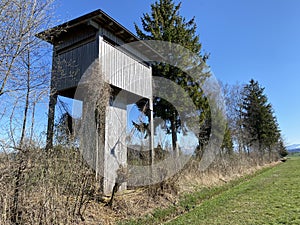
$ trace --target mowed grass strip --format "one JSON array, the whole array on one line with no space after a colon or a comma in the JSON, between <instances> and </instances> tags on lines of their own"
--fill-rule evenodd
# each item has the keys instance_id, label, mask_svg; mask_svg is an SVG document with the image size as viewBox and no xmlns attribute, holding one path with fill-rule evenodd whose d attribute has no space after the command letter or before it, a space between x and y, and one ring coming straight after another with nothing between
<instances>
[{"instance_id":1,"label":"mowed grass strip","mask_svg":"<svg viewBox=\"0 0 300 225\"><path fill-rule=\"evenodd\" d=\"M242 224L291 224L300 225L300 157L292 157L288 161L262 173L251 179L236 186L209 200L204 202L191 211L167 223L168 224L195 224L199 225L204 224L220 224L224 225L231 224L237 225Z\"/></svg>"},{"instance_id":2,"label":"mowed grass strip","mask_svg":"<svg viewBox=\"0 0 300 225\"><path fill-rule=\"evenodd\" d=\"M132 225L149 224L153 225L157 224L161 224L187 212L188 212L204 202L216 197L224 192L257 176L273 168L271 167L266 167L259 170L252 174L246 175L238 179L229 182L220 186L201 188L194 192L185 194L181 196L179 201L176 205L172 205L167 208L159 208L155 209L152 213L140 218L131 219L123 221L119 221L118 225Z\"/></svg>"}]
</instances>

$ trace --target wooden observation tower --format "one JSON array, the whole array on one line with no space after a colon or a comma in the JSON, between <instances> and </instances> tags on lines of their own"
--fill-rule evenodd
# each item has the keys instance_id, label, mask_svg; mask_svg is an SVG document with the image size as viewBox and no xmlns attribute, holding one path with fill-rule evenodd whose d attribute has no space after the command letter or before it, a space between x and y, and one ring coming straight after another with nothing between
<instances>
[{"instance_id":1,"label":"wooden observation tower","mask_svg":"<svg viewBox=\"0 0 300 225\"><path fill-rule=\"evenodd\" d=\"M99 71L111 88L113 93L123 93L121 98L115 98L114 103L108 106L104 117L105 125L103 128L103 146L98 148L97 143L92 143L92 147L90 151L94 152L96 157L93 164L97 173L103 176L102 189L105 194L110 194L113 187L117 176L116 172L120 164L126 168L127 160L127 146L125 145L127 120L127 105L135 103L136 100L142 99L148 99L151 112L152 112L152 71L149 63L148 56L152 56L157 53L143 42L139 42L139 39L116 21L101 10L100 9L40 33L37 36L53 45L53 59L51 85L51 93L49 105L47 140L47 148L52 149L55 108L58 94L59 95L71 98L77 98L75 94L79 83L87 70L97 61L100 69ZM150 123L151 127L151 157L153 160L153 128L151 119ZM126 189L126 183L123 183L121 189ZM83 105L83 109L85 106L85 101L83 97ZM129 43L137 43L132 45L128 46ZM85 123L88 121L81 121Z\"/></svg>"}]
</instances>

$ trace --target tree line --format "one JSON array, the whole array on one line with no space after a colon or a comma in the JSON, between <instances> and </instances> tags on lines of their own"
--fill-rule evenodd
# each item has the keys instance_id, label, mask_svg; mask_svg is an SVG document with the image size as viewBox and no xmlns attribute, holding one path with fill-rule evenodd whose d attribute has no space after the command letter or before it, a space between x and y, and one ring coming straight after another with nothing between
<instances>
[{"instance_id":1,"label":"tree line","mask_svg":"<svg viewBox=\"0 0 300 225\"><path fill-rule=\"evenodd\" d=\"M199 37L196 33L197 25L196 27L195 18L188 20L180 15L179 11L181 7L181 3L176 4L173 0L158 0L152 4L150 13L145 13L141 19L141 28L135 23L135 27L138 37L142 40L157 40L170 42L178 44L186 48L201 59L196 65L187 58L179 60L184 60L193 67L199 68L196 80L191 78L187 72L183 71L176 67L163 63L155 63L153 66L153 76L160 76L172 80L186 91L192 99L195 105L201 112L198 119L200 130L198 137L199 144L195 154L201 157L204 147L209 140L211 133L211 118L211 114L207 96L203 91L202 86L205 80L211 75L207 63L210 55L201 51L201 45ZM263 157L267 152L270 156L274 153L286 154L278 123L272 106L258 81L251 79L248 84L232 86L228 85L223 85L222 90L225 97L226 108L226 112L228 119L224 132L223 142L219 151L231 154L234 152L250 154L254 152L259 153L256 157ZM166 132L172 134L172 142L173 148L175 148L177 139L177 134L183 132L184 128L177 111L170 103L158 97L154 97L154 117L162 118L166 123Z\"/></svg>"},{"instance_id":2,"label":"tree line","mask_svg":"<svg viewBox=\"0 0 300 225\"><path fill-rule=\"evenodd\" d=\"M49 48L39 39L35 37L38 32L47 28L51 20L53 5L53 1L27 1L18 0L14 1L2 1L0 6L1 10L1 43L0 50L1 56L0 67L1 71L0 78L0 95L2 106L0 121L3 128L1 134L1 148L21 149L25 142L33 142L34 136L39 136L36 121L36 107L41 101L45 101L45 96L49 94L49 85L50 75L49 58L45 57ZM142 40L157 40L175 43L180 45L199 57L196 62L188 57L184 58L174 55L175 60L183 62L192 68L196 68L197 75L196 79L189 76L189 71L183 71L178 67L164 63L153 63L153 76L163 77L171 80L184 89L188 94L199 111L198 124L200 128L198 135L198 148L195 154L200 157L205 146L209 140L211 129L211 111L209 101L202 88L205 81L211 76L207 62L211 54L202 53L202 47L197 34L197 26L194 18L188 20L180 15L181 3L176 4L174 0L158 0L151 4L151 13L145 13L141 19L141 27L135 24L137 36ZM276 148L283 152L284 145L279 126L272 106L259 83L252 79L245 85L221 85L225 98L227 122L224 132L222 151L231 152L235 150L249 154L254 151L260 152L261 156L265 153L270 153ZM184 133L186 124L181 123L182 119L173 105L161 98L154 96L154 117L164 119L166 133L172 135L172 145L175 149L178 133ZM145 106L137 104L140 109Z\"/></svg>"},{"instance_id":3,"label":"tree line","mask_svg":"<svg viewBox=\"0 0 300 225\"><path fill-rule=\"evenodd\" d=\"M57 146L55 154L50 152L46 154L43 148L45 143L42 124L37 117L39 105L48 101L50 81L49 53L51 50L39 39L34 36L41 31L46 30L51 22L53 11L53 0L1 0L0 5L0 97L1 104L0 117L1 130L0 135L0 224L21 224L23 220L33 224L75 223L76 214L81 216L86 206L92 199L96 199L97 189L94 184L94 173L86 164L74 149L67 151L61 146ZM212 124L212 116L209 100L203 90L202 85L211 76L208 64L209 54L202 52L196 25L195 18L188 20L180 15L181 3L176 4L174 0L156 0L151 6L151 13L145 13L141 19L141 27L135 24L137 36L142 40L159 40L178 44L200 57L196 62L187 57L175 59L197 68L197 79L192 79L187 71L183 71L176 67L163 63L153 64L153 75L169 79L184 89L189 95L199 112L197 121L200 131L197 136L198 146L195 152L195 158L201 158L204 150L210 139ZM222 144L218 150L218 154L221 159L239 155L257 159L262 162L266 159L271 161L287 154L273 107L269 101L263 87L256 81L252 79L246 85L221 85L225 103L227 121L224 128ZM186 129L176 109L167 101L158 97L154 97L154 117L161 118L165 121L165 132L172 136L172 147L175 148L178 141L178 134ZM64 113L57 127L60 140L64 131L67 139L62 140L63 145L70 145L73 139L67 137L70 132L63 129L62 124L69 124L69 117ZM44 196L38 200L35 195ZM61 198L68 194L73 197ZM137 104L139 109L145 106ZM225 115L219 113L220 118Z\"/></svg>"}]
</instances>

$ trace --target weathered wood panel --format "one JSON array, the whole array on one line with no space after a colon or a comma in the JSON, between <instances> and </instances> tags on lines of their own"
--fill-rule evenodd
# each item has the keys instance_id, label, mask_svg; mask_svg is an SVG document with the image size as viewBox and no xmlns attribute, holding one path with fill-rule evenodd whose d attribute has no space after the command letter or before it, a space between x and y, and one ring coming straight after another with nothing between
<instances>
[{"instance_id":1,"label":"weathered wood panel","mask_svg":"<svg viewBox=\"0 0 300 225\"><path fill-rule=\"evenodd\" d=\"M144 52L141 51L134 48L132 47L134 46L138 47L138 44L139 43L135 42L129 44L127 43L123 40L118 37L113 33L104 28L101 27L99 30L99 35L105 39L109 39L112 42L119 48L118 46L120 46L125 49L133 55L131 56L134 56L140 59L142 59L142 61L149 61L149 59L145 56ZM130 39L126 41L131 41L131 39ZM120 32L122 32L121 30Z\"/></svg>"},{"instance_id":2,"label":"weathered wood panel","mask_svg":"<svg viewBox=\"0 0 300 225\"><path fill-rule=\"evenodd\" d=\"M100 63L103 74L106 81L111 84L122 89L141 96L149 98L152 96L152 81L151 68L144 64L138 61L126 53L121 51L110 44L106 42L101 38L99 40L99 49Z\"/></svg>"},{"instance_id":3,"label":"weathered wood panel","mask_svg":"<svg viewBox=\"0 0 300 225\"><path fill-rule=\"evenodd\" d=\"M104 168L104 181L103 192L106 194L110 194L116 181L117 175L116 171L117 171L120 165L126 168L127 162L127 155L126 136L127 118L126 103L126 99L124 99L119 101L118 107L109 106L106 111L105 139ZM126 183L123 183L120 189L125 191L126 187ZM120 107L122 103L123 107Z\"/></svg>"},{"instance_id":4,"label":"weathered wood panel","mask_svg":"<svg viewBox=\"0 0 300 225\"><path fill-rule=\"evenodd\" d=\"M60 53L59 52L64 50L64 49L72 47L72 46L90 39L96 39L96 37L98 33L93 27L89 26L81 26L76 29L71 29L66 32L62 31L62 33L60 37L60 41L59 41L54 45L56 53Z\"/></svg>"},{"instance_id":5,"label":"weathered wood panel","mask_svg":"<svg viewBox=\"0 0 300 225\"><path fill-rule=\"evenodd\" d=\"M107 29L100 27L99 31L99 35L103 37L104 36L108 38L112 41L119 45L124 45L125 43L124 41L119 38L114 34L107 30Z\"/></svg>"},{"instance_id":6,"label":"weathered wood panel","mask_svg":"<svg viewBox=\"0 0 300 225\"><path fill-rule=\"evenodd\" d=\"M53 64L52 81L52 85L55 89L59 91L77 86L81 78L85 72L94 61L98 59L99 55L99 51L98 38L85 43L81 43L73 47L68 48L63 51L59 51L54 57Z\"/></svg>"}]
</instances>

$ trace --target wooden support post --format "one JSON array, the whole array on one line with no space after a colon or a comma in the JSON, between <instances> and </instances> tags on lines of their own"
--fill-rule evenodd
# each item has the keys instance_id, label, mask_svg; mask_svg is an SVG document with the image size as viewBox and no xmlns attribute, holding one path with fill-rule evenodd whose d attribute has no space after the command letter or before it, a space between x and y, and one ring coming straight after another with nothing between
<instances>
[{"instance_id":1,"label":"wooden support post","mask_svg":"<svg viewBox=\"0 0 300 225\"><path fill-rule=\"evenodd\" d=\"M151 165L155 164L154 163L155 156L154 145L154 129L153 112L153 100L151 97L149 100L150 116L150 127L151 131L150 142L151 152L150 150L151 154Z\"/></svg>"},{"instance_id":2,"label":"wooden support post","mask_svg":"<svg viewBox=\"0 0 300 225\"><path fill-rule=\"evenodd\" d=\"M48 121L47 132L46 147L46 151L47 151L53 148L53 144L54 126L55 108L55 106L57 102L57 94L55 91L54 93L52 92L54 94L50 94L49 106L48 113Z\"/></svg>"}]
</instances>

